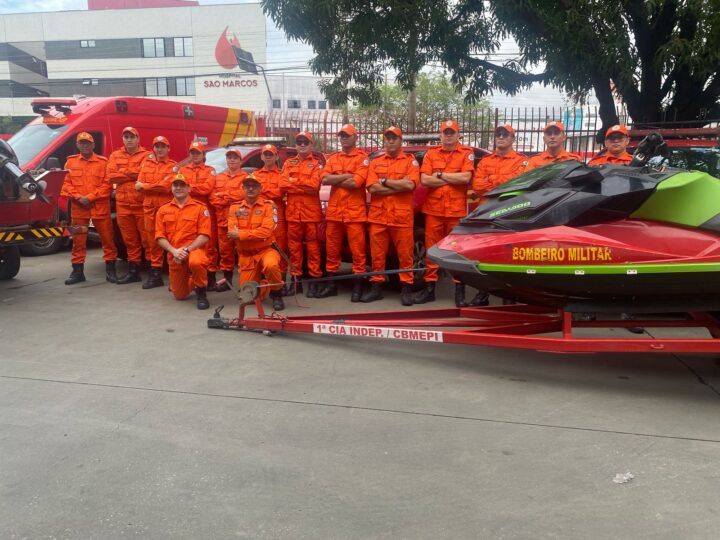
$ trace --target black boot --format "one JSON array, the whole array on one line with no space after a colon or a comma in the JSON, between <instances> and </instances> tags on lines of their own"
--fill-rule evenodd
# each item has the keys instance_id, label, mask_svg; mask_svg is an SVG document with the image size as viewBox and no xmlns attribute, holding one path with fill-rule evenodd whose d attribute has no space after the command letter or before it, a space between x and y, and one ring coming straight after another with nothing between
<instances>
[{"instance_id":1,"label":"black boot","mask_svg":"<svg viewBox=\"0 0 720 540\"><path fill-rule=\"evenodd\" d=\"M435 301L435 292L436 282L428 282L423 289L414 296L412 300L411 304L423 304L428 302ZM405 304L403 301L403 305L408 305L410 304ZM403 284L403 289L405 286Z\"/></svg>"},{"instance_id":2,"label":"black boot","mask_svg":"<svg viewBox=\"0 0 720 540\"><path fill-rule=\"evenodd\" d=\"M409 306L413 305L414 301L412 293L412 285L403 283L401 286L401 293L400 297L402 306ZM432 284L432 288L433 286L432 298L434 301L434 283L428 285L429 288Z\"/></svg>"},{"instance_id":3,"label":"black boot","mask_svg":"<svg viewBox=\"0 0 720 540\"><path fill-rule=\"evenodd\" d=\"M126 275L121 277L117 279L117 284L125 284L142 281L142 280L139 274L140 271L139 267L136 263L130 262L128 267L128 271Z\"/></svg>"},{"instance_id":4,"label":"black boot","mask_svg":"<svg viewBox=\"0 0 720 540\"><path fill-rule=\"evenodd\" d=\"M329 281L322 286L318 287L316 294L316 298L325 298L333 296L337 296L337 285L335 281ZM328 273L328 277L333 277L337 276L337 273Z\"/></svg>"},{"instance_id":5,"label":"black boot","mask_svg":"<svg viewBox=\"0 0 720 540\"><path fill-rule=\"evenodd\" d=\"M351 302L355 303L360 302L362 297L364 280L360 278L354 280L353 285L351 296Z\"/></svg>"},{"instance_id":6,"label":"black boot","mask_svg":"<svg viewBox=\"0 0 720 540\"><path fill-rule=\"evenodd\" d=\"M303 287L301 282L296 276L292 276L290 280L287 282L287 286L283 292L283 296L294 296L296 293L301 294L303 293Z\"/></svg>"},{"instance_id":7,"label":"black boot","mask_svg":"<svg viewBox=\"0 0 720 540\"><path fill-rule=\"evenodd\" d=\"M319 284L315 282L311 282L308 287L308 290L306 294L307 298L317 298L318 296L319 288Z\"/></svg>"},{"instance_id":8,"label":"black boot","mask_svg":"<svg viewBox=\"0 0 720 540\"><path fill-rule=\"evenodd\" d=\"M215 288L215 292L222 292L226 291L231 290L233 274L233 270L223 270L223 279L217 282Z\"/></svg>"},{"instance_id":9,"label":"black boot","mask_svg":"<svg viewBox=\"0 0 720 540\"><path fill-rule=\"evenodd\" d=\"M195 287L196 296L197 310L204 310L209 308L209 302L207 298L207 291L206 287Z\"/></svg>"},{"instance_id":10,"label":"black boot","mask_svg":"<svg viewBox=\"0 0 720 540\"><path fill-rule=\"evenodd\" d=\"M383 283L378 281L371 282L371 286L370 290L360 297L360 302L369 303L374 301L383 299L382 288Z\"/></svg>"},{"instance_id":11,"label":"black boot","mask_svg":"<svg viewBox=\"0 0 720 540\"><path fill-rule=\"evenodd\" d=\"M216 273L212 271L208 271L207 274L207 282L208 280L207 287L206 287L208 291L214 291L215 289L216 284L217 280L216 277Z\"/></svg>"},{"instance_id":12,"label":"black boot","mask_svg":"<svg viewBox=\"0 0 720 540\"><path fill-rule=\"evenodd\" d=\"M142 284L142 289L150 289L165 286L162 278L162 273L161 268L152 267L146 281Z\"/></svg>"},{"instance_id":13,"label":"black boot","mask_svg":"<svg viewBox=\"0 0 720 540\"><path fill-rule=\"evenodd\" d=\"M117 283L118 279L116 271L116 261L106 261L105 264L106 281L113 283Z\"/></svg>"},{"instance_id":14,"label":"black boot","mask_svg":"<svg viewBox=\"0 0 720 540\"><path fill-rule=\"evenodd\" d=\"M274 311L281 311L285 309L285 307L282 295L282 290L276 291L270 291L270 297L272 301L272 306Z\"/></svg>"},{"instance_id":15,"label":"black boot","mask_svg":"<svg viewBox=\"0 0 720 540\"><path fill-rule=\"evenodd\" d=\"M474 298L470 301L468 305L474 307L485 306L489 305L489 296L487 292L482 291L478 291Z\"/></svg>"},{"instance_id":16,"label":"black boot","mask_svg":"<svg viewBox=\"0 0 720 540\"><path fill-rule=\"evenodd\" d=\"M455 283L455 292L454 299L456 307L465 307L468 305L466 301L465 294L465 285L462 283Z\"/></svg>"},{"instance_id":17,"label":"black boot","mask_svg":"<svg viewBox=\"0 0 720 540\"><path fill-rule=\"evenodd\" d=\"M84 273L84 263L78 264L72 264L72 270L69 276L65 281L65 285L72 285L77 283L86 281Z\"/></svg>"}]
</instances>

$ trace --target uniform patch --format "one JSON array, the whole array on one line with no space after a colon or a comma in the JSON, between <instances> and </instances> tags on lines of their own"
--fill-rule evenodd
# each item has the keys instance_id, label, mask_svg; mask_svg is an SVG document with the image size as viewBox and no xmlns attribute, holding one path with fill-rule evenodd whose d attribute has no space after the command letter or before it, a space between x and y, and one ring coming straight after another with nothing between
<instances>
[{"instance_id":1,"label":"uniform patch","mask_svg":"<svg viewBox=\"0 0 720 540\"><path fill-rule=\"evenodd\" d=\"M258 210L260 209L254 211L255 215L262 215L262 210Z\"/></svg>"},{"instance_id":2,"label":"uniform patch","mask_svg":"<svg viewBox=\"0 0 720 540\"><path fill-rule=\"evenodd\" d=\"M209 217L209 212L206 208L203 212L203 216L208 217Z\"/></svg>"},{"instance_id":3,"label":"uniform patch","mask_svg":"<svg viewBox=\"0 0 720 540\"><path fill-rule=\"evenodd\" d=\"M155 155L152 153L151 153L146 156L150 159L155 159Z\"/></svg>"},{"instance_id":4,"label":"uniform patch","mask_svg":"<svg viewBox=\"0 0 720 540\"><path fill-rule=\"evenodd\" d=\"M473 161L474 161L474 154L472 153L471 152L468 156L468 160Z\"/></svg>"},{"instance_id":5,"label":"uniform patch","mask_svg":"<svg viewBox=\"0 0 720 540\"><path fill-rule=\"evenodd\" d=\"M525 166L529 165L528 164L528 161L526 160L521 163Z\"/></svg>"},{"instance_id":6,"label":"uniform patch","mask_svg":"<svg viewBox=\"0 0 720 540\"><path fill-rule=\"evenodd\" d=\"M413 160L412 163L413 166L419 166L419 164L417 160Z\"/></svg>"},{"instance_id":7,"label":"uniform patch","mask_svg":"<svg viewBox=\"0 0 720 540\"><path fill-rule=\"evenodd\" d=\"M370 160L366 159L363 161L363 165L365 166L369 166L369 161Z\"/></svg>"},{"instance_id":8,"label":"uniform patch","mask_svg":"<svg viewBox=\"0 0 720 540\"><path fill-rule=\"evenodd\" d=\"M210 172L211 175L213 176L217 175L217 173L213 168Z\"/></svg>"},{"instance_id":9,"label":"uniform patch","mask_svg":"<svg viewBox=\"0 0 720 540\"><path fill-rule=\"evenodd\" d=\"M308 166L309 168L313 168L314 166L314 164L313 163L309 163Z\"/></svg>"},{"instance_id":10,"label":"uniform patch","mask_svg":"<svg viewBox=\"0 0 720 540\"><path fill-rule=\"evenodd\" d=\"M278 221L278 217L277 208L275 207L273 207L273 220L276 225Z\"/></svg>"},{"instance_id":11,"label":"uniform patch","mask_svg":"<svg viewBox=\"0 0 720 540\"><path fill-rule=\"evenodd\" d=\"M172 171L176 173L179 171L179 167L176 166L172 168Z\"/></svg>"}]
</instances>

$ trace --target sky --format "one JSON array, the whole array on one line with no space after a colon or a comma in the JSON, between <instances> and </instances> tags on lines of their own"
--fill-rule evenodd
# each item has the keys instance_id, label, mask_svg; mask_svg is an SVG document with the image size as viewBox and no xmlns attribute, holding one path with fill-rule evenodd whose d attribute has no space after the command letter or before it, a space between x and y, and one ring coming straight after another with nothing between
<instances>
[{"instance_id":1,"label":"sky","mask_svg":"<svg viewBox=\"0 0 720 540\"><path fill-rule=\"evenodd\" d=\"M305 71L297 68L306 64L313 55L312 48L305 44L287 41L283 32L279 29L268 18L267 23L267 49L268 65L273 68L292 67L287 73L294 75L310 74L309 70ZM496 107L536 107L540 105L551 107L565 106L564 96L554 88L537 85L516 96L509 96L497 93L489 97L491 104ZM46 11L87 10L87 0L0 0L0 14L7 13L21 13ZM252 2L240 0L199 0L200 5L236 4ZM500 53L509 53L517 51L517 45L511 40L503 43Z\"/></svg>"}]
</instances>

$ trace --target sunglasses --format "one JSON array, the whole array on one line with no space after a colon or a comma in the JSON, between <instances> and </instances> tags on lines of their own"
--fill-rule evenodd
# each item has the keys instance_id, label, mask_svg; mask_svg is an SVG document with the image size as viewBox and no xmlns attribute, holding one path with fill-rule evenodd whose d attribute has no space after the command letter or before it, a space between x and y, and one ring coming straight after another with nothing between
<instances>
[{"instance_id":1,"label":"sunglasses","mask_svg":"<svg viewBox=\"0 0 720 540\"><path fill-rule=\"evenodd\" d=\"M504 132L499 132L495 133L495 137L500 138L510 138L512 135L508 132L502 131Z\"/></svg>"},{"instance_id":2,"label":"sunglasses","mask_svg":"<svg viewBox=\"0 0 720 540\"><path fill-rule=\"evenodd\" d=\"M301 146L305 146L310 145L310 141L305 139L298 139L300 140L296 140L296 145Z\"/></svg>"}]
</instances>

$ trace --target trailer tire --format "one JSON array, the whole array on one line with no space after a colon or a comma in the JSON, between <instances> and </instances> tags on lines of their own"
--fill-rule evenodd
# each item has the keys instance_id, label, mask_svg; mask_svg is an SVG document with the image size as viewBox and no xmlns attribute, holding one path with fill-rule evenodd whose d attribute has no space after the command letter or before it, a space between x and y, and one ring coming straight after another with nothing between
<instances>
[{"instance_id":1,"label":"trailer tire","mask_svg":"<svg viewBox=\"0 0 720 540\"><path fill-rule=\"evenodd\" d=\"M20 270L20 253L17 246L13 246L1 249L0 250L0 280L6 280L14 278Z\"/></svg>"}]
</instances>

